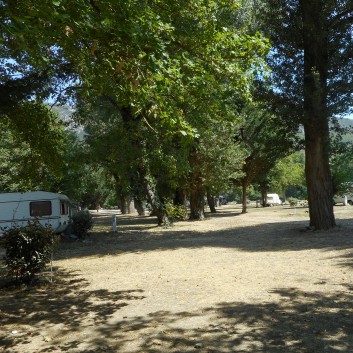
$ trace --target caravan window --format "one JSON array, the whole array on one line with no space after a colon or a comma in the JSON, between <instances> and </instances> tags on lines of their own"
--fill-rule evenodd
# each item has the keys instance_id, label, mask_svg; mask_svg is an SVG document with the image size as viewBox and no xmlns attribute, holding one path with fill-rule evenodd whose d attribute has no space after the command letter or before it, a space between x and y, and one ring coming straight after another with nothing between
<instances>
[{"instance_id":1,"label":"caravan window","mask_svg":"<svg viewBox=\"0 0 353 353\"><path fill-rule=\"evenodd\" d=\"M67 215L68 213L68 203L61 201L60 204L60 211L61 215Z\"/></svg>"},{"instance_id":2,"label":"caravan window","mask_svg":"<svg viewBox=\"0 0 353 353\"><path fill-rule=\"evenodd\" d=\"M34 217L47 216L52 214L52 208L51 201L37 201L33 202L30 202L30 216Z\"/></svg>"}]
</instances>

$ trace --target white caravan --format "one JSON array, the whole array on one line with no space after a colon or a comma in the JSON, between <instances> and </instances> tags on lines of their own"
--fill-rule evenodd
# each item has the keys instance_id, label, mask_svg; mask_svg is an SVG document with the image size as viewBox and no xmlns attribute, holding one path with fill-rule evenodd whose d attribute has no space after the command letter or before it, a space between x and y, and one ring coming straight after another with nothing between
<instances>
[{"instance_id":1,"label":"white caravan","mask_svg":"<svg viewBox=\"0 0 353 353\"><path fill-rule=\"evenodd\" d=\"M278 194L267 194L267 201L266 206L282 205L282 201L280 199Z\"/></svg>"},{"instance_id":2,"label":"white caravan","mask_svg":"<svg viewBox=\"0 0 353 353\"><path fill-rule=\"evenodd\" d=\"M348 183L344 183L342 186L344 189L338 194L334 195L333 202L334 200L334 204L341 203L346 206L347 205L353 205L353 183L351 182L346 182Z\"/></svg>"},{"instance_id":3,"label":"white caravan","mask_svg":"<svg viewBox=\"0 0 353 353\"><path fill-rule=\"evenodd\" d=\"M12 193L0 193L0 235L7 229L16 226L26 226L30 220L38 219L40 223L51 227L55 233L63 232L69 224L70 220L70 201L68 197L62 194L40 191L34 191L36 192Z\"/></svg>"},{"instance_id":4,"label":"white caravan","mask_svg":"<svg viewBox=\"0 0 353 353\"><path fill-rule=\"evenodd\" d=\"M343 195L335 195L333 199L334 200L334 204L342 203L345 206L349 205L353 205L353 194L351 193L347 193Z\"/></svg>"}]
</instances>

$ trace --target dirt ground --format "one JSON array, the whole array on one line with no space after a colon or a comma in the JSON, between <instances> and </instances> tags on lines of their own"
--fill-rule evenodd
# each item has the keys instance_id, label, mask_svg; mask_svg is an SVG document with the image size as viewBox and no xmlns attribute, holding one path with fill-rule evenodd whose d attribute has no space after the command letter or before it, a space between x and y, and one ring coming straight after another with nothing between
<instances>
[{"instance_id":1,"label":"dirt ground","mask_svg":"<svg viewBox=\"0 0 353 353\"><path fill-rule=\"evenodd\" d=\"M334 206L338 227L329 231L307 231L308 213L306 208L293 209L289 207L250 208L248 214L240 215L240 205L227 205L219 208L217 213L200 222L178 222L169 228L156 227L154 218L117 215L118 232L112 233L110 225L113 211L102 210L94 215L96 221L94 231L85 241L62 241L54 255L54 272L53 283L39 288L11 290L2 288L0 292L0 352L13 353L83 352L88 353L188 353L192 352L209 353L245 352L250 353L290 353L353 352L353 206Z\"/></svg>"}]
</instances>

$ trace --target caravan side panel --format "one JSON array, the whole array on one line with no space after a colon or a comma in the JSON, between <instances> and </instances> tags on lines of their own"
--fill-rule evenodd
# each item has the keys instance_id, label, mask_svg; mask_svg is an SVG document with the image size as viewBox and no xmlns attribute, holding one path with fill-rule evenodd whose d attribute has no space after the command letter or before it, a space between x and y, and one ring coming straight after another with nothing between
<instances>
[{"instance_id":1,"label":"caravan side panel","mask_svg":"<svg viewBox=\"0 0 353 353\"><path fill-rule=\"evenodd\" d=\"M13 193L0 194L0 234L6 229L15 226L25 226L30 221L36 219L43 225L51 226L54 232L60 232L64 231L70 222L69 211L69 199L64 195L39 191L41 192Z\"/></svg>"},{"instance_id":2,"label":"caravan side panel","mask_svg":"<svg viewBox=\"0 0 353 353\"><path fill-rule=\"evenodd\" d=\"M24 225L28 222L29 218L29 214L27 210L28 208L28 202L15 201L5 202L0 202L0 228L7 228L11 227L15 224L20 226Z\"/></svg>"}]
</instances>

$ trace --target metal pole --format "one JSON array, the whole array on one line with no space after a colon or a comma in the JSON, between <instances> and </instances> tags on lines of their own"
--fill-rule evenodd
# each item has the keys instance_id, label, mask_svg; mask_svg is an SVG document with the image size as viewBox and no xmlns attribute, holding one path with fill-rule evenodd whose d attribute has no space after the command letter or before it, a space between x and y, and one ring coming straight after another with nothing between
<instances>
[{"instance_id":1,"label":"metal pole","mask_svg":"<svg viewBox=\"0 0 353 353\"><path fill-rule=\"evenodd\" d=\"M114 215L116 214L112 215L112 228L113 232L116 232L117 228L116 223L116 215Z\"/></svg>"}]
</instances>

